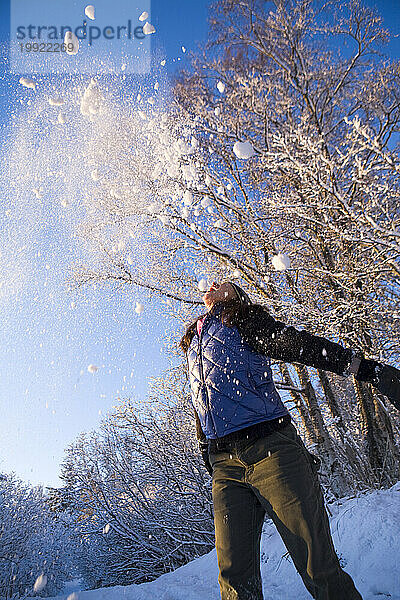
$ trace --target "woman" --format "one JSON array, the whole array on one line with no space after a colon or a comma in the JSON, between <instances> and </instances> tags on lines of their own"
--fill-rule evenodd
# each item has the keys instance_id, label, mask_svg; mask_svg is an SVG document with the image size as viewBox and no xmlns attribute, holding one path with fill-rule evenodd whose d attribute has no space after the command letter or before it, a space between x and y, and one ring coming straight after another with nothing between
<instances>
[{"instance_id":1,"label":"woman","mask_svg":"<svg viewBox=\"0 0 400 600\"><path fill-rule=\"evenodd\" d=\"M273 383L270 358L303 364L345 375L353 373L357 379L375 384L399 406L399 370L358 357L353 351L324 339L275 321L262 306L252 304L246 293L234 283L226 282L219 285L214 283L202 298L209 312L197 319L187 330L180 345L187 355L192 396L203 457L213 478L213 497L216 547L222 600L259 600L263 598L260 571L260 539L265 514L273 520L308 591L317 600L360 600L361 596L349 575L341 568L333 544L317 474L319 460L308 452L291 421L290 416Z\"/></svg>"}]
</instances>

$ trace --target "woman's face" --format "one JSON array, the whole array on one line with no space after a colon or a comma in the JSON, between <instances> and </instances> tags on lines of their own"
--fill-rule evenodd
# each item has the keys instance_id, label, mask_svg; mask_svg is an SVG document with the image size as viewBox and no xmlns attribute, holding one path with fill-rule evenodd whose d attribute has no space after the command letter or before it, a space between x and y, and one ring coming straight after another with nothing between
<instances>
[{"instance_id":1,"label":"woman's face","mask_svg":"<svg viewBox=\"0 0 400 600\"><path fill-rule=\"evenodd\" d=\"M203 296L203 302L209 310L215 303L223 301L227 301L237 297L236 291L232 285L228 282L220 284L213 282L209 289Z\"/></svg>"}]
</instances>

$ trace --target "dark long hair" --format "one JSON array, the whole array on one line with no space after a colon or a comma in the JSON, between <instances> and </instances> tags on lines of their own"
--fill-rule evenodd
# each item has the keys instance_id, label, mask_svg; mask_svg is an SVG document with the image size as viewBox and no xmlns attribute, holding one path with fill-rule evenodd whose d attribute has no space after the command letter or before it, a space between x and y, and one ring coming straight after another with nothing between
<instances>
[{"instance_id":1,"label":"dark long hair","mask_svg":"<svg viewBox=\"0 0 400 600\"><path fill-rule=\"evenodd\" d=\"M237 325L240 320L245 320L249 312L249 307L251 306L250 299L248 302L243 300L243 298L238 296L228 301L217 303L213 306L217 306L223 303L223 308L221 312L221 319L227 326L231 327ZM202 318L208 313L204 313L196 318L187 328L178 346L186 353L196 332L198 319ZM235 288L241 289L235 283ZM212 311L214 307L210 310Z\"/></svg>"}]
</instances>

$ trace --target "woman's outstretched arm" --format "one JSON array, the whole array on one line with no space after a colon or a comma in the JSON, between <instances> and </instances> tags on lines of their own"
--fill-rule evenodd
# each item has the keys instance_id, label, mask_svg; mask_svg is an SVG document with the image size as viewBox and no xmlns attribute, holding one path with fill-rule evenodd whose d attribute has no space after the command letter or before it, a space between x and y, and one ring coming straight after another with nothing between
<instances>
[{"instance_id":1,"label":"woman's outstretched arm","mask_svg":"<svg viewBox=\"0 0 400 600\"><path fill-rule=\"evenodd\" d=\"M343 375L351 364L356 354L353 350L345 348L341 345L323 338L295 328L276 320L260 305L254 305L249 308L249 314L247 318L239 322L238 326L246 342L258 352L277 360L299 363Z\"/></svg>"},{"instance_id":2,"label":"woman's outstretched arm","mask_svg":"<svg viewBox=\"0 0 400 600\"><path fill-rule=\"evenodd\" d=\"M295 362L336 373L345 376L353 372L357 380L374 385L382 394L386 395L395 407L400 411L400 370L394 367L382 364L376 361L362 358L358 352L344 347L325 338L302 331L276 320L261 305L254 305L249 308L249 317L238 322L238 326L246 342L257 352L262 353L274 359L289 362Z\"/></svg>"}]
</instances>

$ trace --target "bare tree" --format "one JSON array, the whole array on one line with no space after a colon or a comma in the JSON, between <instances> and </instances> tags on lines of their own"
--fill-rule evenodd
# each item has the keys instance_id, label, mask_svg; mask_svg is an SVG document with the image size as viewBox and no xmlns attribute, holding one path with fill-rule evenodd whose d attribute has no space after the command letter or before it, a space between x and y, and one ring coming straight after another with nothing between
<instances>
[{"instance_id":1,"label":"bare tree","mask_svg":"<svg viewBox=\"0 0 400 600\"><path fill-rule=\"evenodd\" d=\"M0 474L0 598L6 600L30 597L33 592L36 580L41 577L44 584L42 595L53 596L62 590L65 582L74 572L74 563L77 553L77 548L73 542L74 522L68 515L55 515L49 509L47 498L40 486L33 487L23 483L13 475Z\"/></svg>"}]
</instances>

